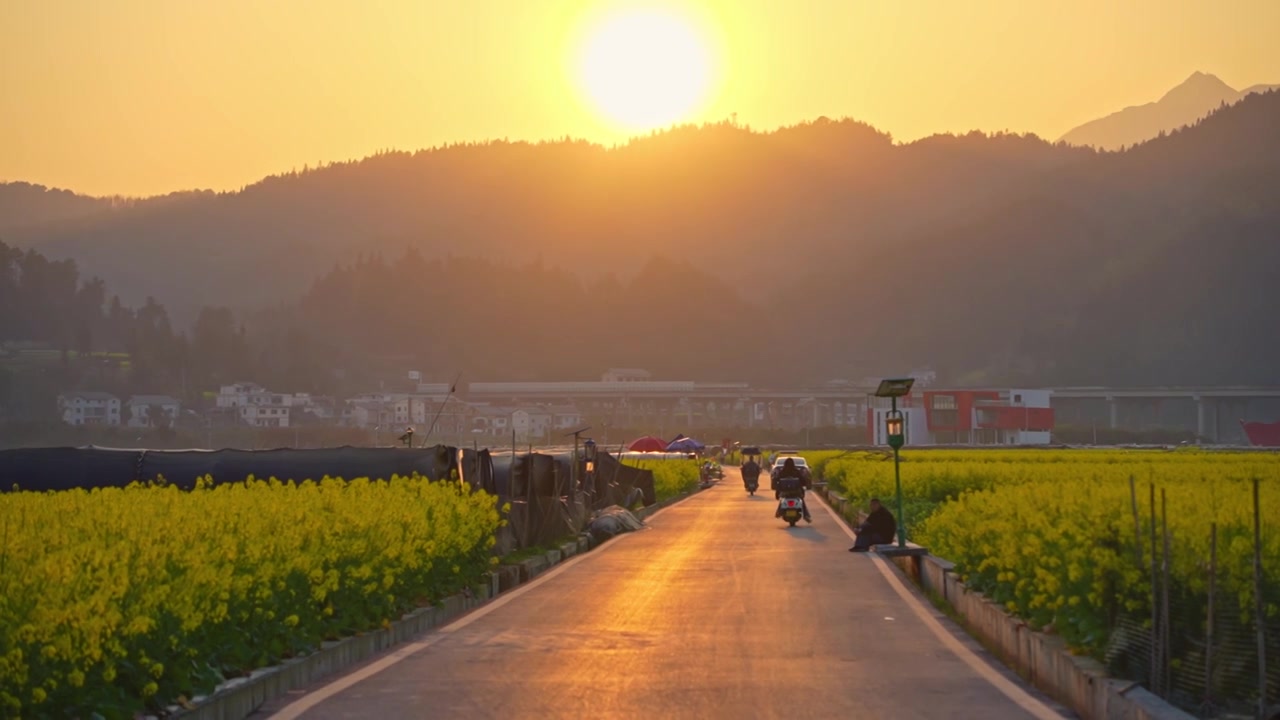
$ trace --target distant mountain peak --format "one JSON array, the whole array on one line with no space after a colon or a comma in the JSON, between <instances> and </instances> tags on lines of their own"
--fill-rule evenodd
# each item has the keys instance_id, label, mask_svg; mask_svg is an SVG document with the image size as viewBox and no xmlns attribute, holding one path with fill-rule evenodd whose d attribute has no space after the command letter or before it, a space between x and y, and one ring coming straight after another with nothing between
<instances>
[{"instance_id":1,"label":"distant mountain peak","mask_svg":"<svg viewBox=\"0 0 1280 720\"><path fill-rule=\"evenodd\" d=\"M1215 75L1196 71L1184 81L1170 90L1160 99L1160 103L1185 99L1197 99L1210 97L1233 98L1239 95L1238 91L1231 87Z\"/></svg>"},{"instance_id":2,"label":"distant mountain peak","mask_svg":"<svg viewBox=\"0 0 1280 720\"><path fill-rule=\"evenodd\" d=\"M1134 145L1155 138L1163 132L1169 132L1196 122L1224 104L1234 104L1250 93L1268 90L1273 86L1256 85L1243 92L1234 89L1215 75L1197 70L1181 83L1169 90L1157 101L1130 107L1084 124L1064 134L1060 140L1073 145L1090 146L1111 150Z\"/></svg>"}]
</instances>

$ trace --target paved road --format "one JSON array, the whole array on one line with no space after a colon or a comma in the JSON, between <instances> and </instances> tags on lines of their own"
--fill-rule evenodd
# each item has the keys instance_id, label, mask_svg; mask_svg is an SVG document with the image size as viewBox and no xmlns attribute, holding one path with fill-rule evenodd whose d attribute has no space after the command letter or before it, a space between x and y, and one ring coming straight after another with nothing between
<instances>
[{"instance_id":1,"label":"paved road","mask_svg":"<svg viewBox=\"0 0 1280 720\"><path fill-rule=\"evenodd\" d=\"M648 529L612 541L399 652L343 678L264 708L282 718L642 718L983 718L1060 717L1007 672L999 668L948 623L899 583L882 558L846 552L851 542L835 518L814 499L813 524L790 529L773 517L773 496L748 498L734 469L728 469L724 483L654 515Z\"/></svg>"}]
</instances>

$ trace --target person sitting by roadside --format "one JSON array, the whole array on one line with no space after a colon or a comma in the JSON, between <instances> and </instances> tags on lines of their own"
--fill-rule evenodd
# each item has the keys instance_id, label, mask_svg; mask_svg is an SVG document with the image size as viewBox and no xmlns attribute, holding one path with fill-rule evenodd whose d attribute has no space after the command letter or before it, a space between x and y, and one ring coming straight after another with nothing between
<instances>
[{"instance_id":1,"label":"person sitting by roadside","mask_svg":"<svg viewBox=\"0 0 1280 720\"><path fill-rule=\"evenodd\" d=\"M879 499L873 498L870 502L870 512L866 520L857 527L855 545L848 550L852 552L866 552L874 545L892 543L897 530L896 519L882 504Z\"/></svg>"},{"instance_id":2,"label":"person sitting by roadside","mask_svg":"<svg viewBox=\"0 0 1280 720\"><path fill-rule=\"evenodd\" d=\"M787 458L777 477L774 482L775 494L775 499L780 499L784 497L792 497L799 498L805 521L812 522L805 498L805 484L803 475L792 458Z\"/></svg>"}]
</instances>

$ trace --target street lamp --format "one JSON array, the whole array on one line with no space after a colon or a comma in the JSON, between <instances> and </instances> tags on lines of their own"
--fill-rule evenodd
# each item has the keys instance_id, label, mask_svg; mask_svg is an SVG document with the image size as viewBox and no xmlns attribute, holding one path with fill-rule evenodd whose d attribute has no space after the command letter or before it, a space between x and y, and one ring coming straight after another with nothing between
<instances>
[{"instance_id":1,"label":"street lamp","mask_svg":"<svg viewBox=\"0 0 1280 720\"><path fill-rule=\"evenodd\" d=\"M589 480L593 476L596 468L597 445L593 439L589 438L584 441L585 470Z\"/></svg>"},{"instance_id":2,"label":"street lamp","mask_svg":"<svg viewBox=\"0 0 1280 720\"><path fill-rule=\"evenodd\" d=\"M572 435L574 438L573 460L571 469L572 473L572 477L571 481L576 491L579 485L578 470L580 460L579 457L579 449L580 435L592 428L588 426L565 434L566 437ZM594 442L588 438L587 442L594 446ZM594 461L591 466L594 468Z\"/></svg>"},{"instance_id":3,"label":"street lamp","mask_svg":"<svg viewBox=\"0 0 1280 720\"><path fill-rule=\"evenodd\" d=\"M914 378L883 379L874 394L878 397L887 397L891 399L891 411L886 415L885 426L887 441L894 453L894 463L897 513L898 547L905 548L905 520L899 463L899 450L905 444L904 423L903 415L897 408L897 398L908 395L914 383Z\"/></svg>"},{"instance_id":4,"label":"street lamp","mask_svg":"<svg viewBox=\"0 0 1280 720\"><path fill-rule=\"evenodd\" d=\"M904 444L903 422L903 417L901 412L895 409L890 411L886 419L886 431L888 443L895 451L901 448Z\"/></svg>"},{"instance_id":5,"label":"street lamp","mask_svg":"<svg viewBox=\"0 0 1280 720\"><path fill-rule=\"evenodd\" d=\"M595 490L595 481L597 450L597 445L593 439L589 438L584 441L585 475L584 487L575 489L583 489L589 493L594 494Z\"/></svg>"}]
</instances>

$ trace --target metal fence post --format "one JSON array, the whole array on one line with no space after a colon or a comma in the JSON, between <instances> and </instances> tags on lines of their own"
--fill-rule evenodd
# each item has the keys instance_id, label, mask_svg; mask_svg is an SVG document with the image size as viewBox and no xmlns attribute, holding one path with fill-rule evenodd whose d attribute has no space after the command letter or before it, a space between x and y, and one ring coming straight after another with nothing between
<instances>
[{"instance_id":1,"label":"metal fence post","mask_svg":"<svg viewBox=\"0 0 1280 720\"><path fill-rule=\"evenodd\" d=\"M1217 536L1216 527L1216 522L1212 522L1210 530L1210 556L1208 570L1208 586L1205 667L1204 712L1211 712L1213 704L1213 696L1212 692L1213 682L1213 656L1215 613Z\"/></svg>"},{"instance_id":2,"label":"metal fence post","mask_svg":"<svg viewBox=\"0 0 1280 720\"><path fill-rule=\"evenodd\" d=\"M1140 571L1143 566L1143 554L1138 503L1136 497L1136 488L1134 475L1130 474L1129 479L1132 512L1135 530L1135 552L1136 568Z\"/></svg>"},{"instance_id":3,"label":"metal fence post","mask_svg":"<svg viewBox=\"0 0 1280 720\"><path fill-rule=\"evenodd\" d=\"M1150 575L1152 608L1151 625L1149 632L1151 647L1149 682L1153 693L1160 695L1159 684L1160 673L1158 640L1160 599L1159 590L1158 555L1156 538L1157 524L1154 483L1150 483L1149 488L1150 511L1151 571Z\"/></svg>"},{"instance_id":4,"label":"metal fence post","mask_svg":"<svg viewBox=\"0 0 1280 720\"><path fill-rule=\"evenodd\" d=\"M1267 710L1267 665L1264 622L1263 577L1261 555L1262 544L1260 515L1259 478L1255 476L1252 480L1253 516L1254 526L1254 546L1253 551L1255 610L1255 618L1258 660L1258 718L1264 718Z\"/></svg>"},{"instance_id":5,"label":"metal fence post","mask_svg":"<svg viewBox=\"0 0 1280 720\"><path fill-rule=\"evenodd\" d=\"M1170 559L1171 553L1170 542L1170 534L1167 522L1167 503L1166 490L1161 488L1161 519L1163 539L1162 568L1162 576L1161 581L1163 606L1161 620L1161 640L1162 686L1166 695L1170 694L1172 689L1171 666L1170 619L1171 612L1170 591Z\"/></svg>"}]
</instances>

